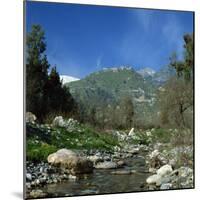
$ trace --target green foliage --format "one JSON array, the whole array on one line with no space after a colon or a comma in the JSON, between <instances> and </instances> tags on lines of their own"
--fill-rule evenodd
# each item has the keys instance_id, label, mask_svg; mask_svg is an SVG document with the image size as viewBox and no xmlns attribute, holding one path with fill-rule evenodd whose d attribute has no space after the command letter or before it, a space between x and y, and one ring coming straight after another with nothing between
<instances>
[{"instance_id":1,"label":"green foliage","mask_svg":"<svg viewBox=\"0 0 200 200\"><path fill-rule=\"evenodd\" d=\"M183 36L184 40L184 50L185 48L184 55L184 60L182 61L178 61L177 58L176 53L173 53L170 59L170 66L176 69L177 75L180 76L178 77L183 76L185 80L191 80L192 76L193 76L194 62L194 47L193 34L187 34Z\"/></svg>"},{"instance_id":2,"label":"green foliage","mask_svg":"<svg viewBox=\"0 0 200 200\"><path fill-rule=\"evenodd\" d=\"M26 53L27 51L26 58L26 87L26 110L34 113L38 116L43 116L46 112L47 107L46 106L46 102L47 96L44 92L48 78L48 70L49 66L46 55L44 53L46 49L46 44L44 40L44 32L41 27L42 26L37 25L33 25L32 27L32 31L31 32L27 34L27 43L26 41L27 46Z\"/></svg>"},{"instance_id":3,"label":"green foliage","mask_svg":"<svg viewBox=\"0 0 200 200\"><path fill-rule=\"evenodd\" d=\"M81 149L95 149L108 150L112 150L113 146L118 145L117 138L116 138L111 135L104 133L95 131L90 128L84 127L82 131L80 132L77 131L73 132L69 132L65 130L67 129L62 128L58 128L53 131L52 134L52 144L58 147L59 148Z\"/></svg>"},{"instance_id":4,"label":"green foliage","mask_svg":"<svg viewBox=\"0 0 200 200\"><path fill-rule=\"evenodd\" d=\"M51 70L47 84L47 89L48 99L47 103L49 110L50 108L51 113L60 112L71 112L75 109L76 105L74 100L71 95L67 87L66 86L62 87L62 83L61 82L60 77L56 69L56 67L53 67Z\"/></svg>"},{"instance_id":5,"label":"green foliage","mask_svg":"<svg viewBox=\"0 0 200 200\"><path fill-rule=\"evenodd\" d=\"M166 83L164 87L164 91L161 91L159 95L159 101L160 113L161 123L164 125L169 125L183 128L184 127L192 128L193 120L193 81L192 76L193 78L194 58L194 52L193 46L194 48L193 34L185 34L184 37L184 59L180 61L177 60L176 52L170 58L170 66L176 70L177 74L177 78L172 78ZM187 123L187 121L190 122L191 123Z\"/></svg>"},{"instance_id":6,"label":"green foliage","mask_svg":"<svg viewBox=\"0 0 200 200\"><path fill-rule=\"evenodd\" d=\"M49 77L48 74L48 70L50 66L48 62L47 58L45 54L46 46L45 40L44 33L40 25L33 25L31 32L27 34L27 40L26 45L27 43L26 70L26 86L27 84L26 93L26 110L35 114L39 120L43 120L48 113L54 113L55 111L60 112L74 112L76 109L76 104L67 87L63 87L58 73L56 70L56 66L52 68Z\"/></svg>"},{"instance_id":7,"label":"green foliage","mask_svg":"<svg viewBox=\"0 0 200 200\"><path fill-rule=\"evenodd\" d=\"M53 153L57 150L58 150L55 146L47 144L47 143L40 142L36 142L37 140L36 141L32 139L28 139L30 140L27 140L27 149L26 154L27 152L26 156L28 161L46 161L49 154Z\"/></svg>"},{"instance_id":8,"label":"green foliage","mask_svg":"<svg viewBox=\"0 0 200 200\"><path fill-rule=\"evenodd\" d=\"M99 132L95 131L91 128L86 126L81 125L77 127L77 130L70 132L63 128L53 128L49 129L48 127L42 126L43 127L32 124L28 124L27 127L27 160L38 161L42 161L47 159L48 155L54 152L59 149L63 148L72 149L92 149L107 150L112 151L114 146L120 146L116 137L107 133Z\"/></svg>"},{"instance_id":9,"label":"green foliage","mask_svg":"<svg viewBox=\"0 0 200 200\"><path fill-rule=\"evenodd\" d=\"M79 106L79 121L85 123L89 123L96 127L104 129L109 128L130 128L133 123L135 118L145 119L149 117L147 113L155 112L155 107L150 106L148 102L139 103L134 100L144 94L145 94L145 98L151 99L152 95L156 89L152 82L148 80L144 80L143 77L130 68L119 68L117 69L108 69L97 72L91 74L85 78L79 81L68 83L69 88L71 93L76 100Z\"/></svg>"}]
</instances>

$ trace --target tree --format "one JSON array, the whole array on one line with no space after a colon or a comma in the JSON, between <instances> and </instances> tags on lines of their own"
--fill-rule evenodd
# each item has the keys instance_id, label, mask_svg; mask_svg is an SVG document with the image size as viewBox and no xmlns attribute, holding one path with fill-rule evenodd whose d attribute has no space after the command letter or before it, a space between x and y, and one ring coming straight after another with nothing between
<instances>
[{"instance_id":1,"label":"tree","mask_svg":"<svg viewBox=\"0 0 200 200\"><path fill-rule=\"evenodd\" d=\"M192 80L193 74L194 63L193 50L193 34L187 34L183 36L184 40L184 57L182 61L177 61L177 57L175 53L171 56L169 65L175 69L177 73L177 77L171 78L164 86L164 90L160 92L159 96L160 108L160 115L162 124L173 124L179 127L192 126L186 122L188 121L192 122L193 118L193 113L192 115L193 109L193 78Z\"/></svg>"},{"instance_id":2,"label":"tree","mask_svg":"<svg viewBox=\"0 0 200 200\"><path fill-rule=\"evenodd\" d=\"M40 25L33 25L30 33L27 34L26 47L26 110L35 113L38 117L43 116L46 112L47 109L46 104L47 96L44 92L48 78L48 72L49 64L47 60L47 58L45 54L46 46L45 40L44 33Z\"/></svg>"},{"instance_id":3,"label":"tree","mask_svg":"<svg viewBox=\"0 0 200 200\"><path fill-rule=\"evenodd\" d=\"M134 112L134 108L133 103L131 97L127 96L123 97L122 97L120 101L119 106L120 110L119 108L121 123L122 127L126 128L130 128L132 126L133 122Z\"/></svg>"},{"instance_id":4,"label":"tree","mask_svg":"<svg viewBox=\"0 0 200 200\"><path fill-rule=\"evenodd\" d=\"M170 66L174 68L176 68L175 69L177 73L178 77L182 77L183 76L185 80L189 81L190 80L191 80L193 74L194 64L194 47L193 34L187 34L183 36L184 40L184 59L183 61L179 61L178 62L176 52L175 54L174 52L170 58Z\"/></svg>"},{"instance_id":5,"label":"tree","mask_svg":"<svg viewBox=\"0 0 200 200\"><path fill-rule=\"evenodd\" d=\"M48 97L47 106L48 104L49 112L58 113L62 112L67 113L74 111L76 104L73 98L70 93L68 88L66 86L62 86L62 82L61 82L59 74L57 71L56 66L52 68L48 79L46 90Z\"/></svg>"},{"instance_id":6,"label":"tree","mask_svg":"<svg viewBox=\"0 0 200 200\"><path fill-rule=\"evenodd\" d=\"M27 84L26 93L26 110L32 112L41 120L48 114L53 113L57 113L59 112L64 113L75 112L76 108L76 104L74 100L67 87L62 85L59 74L56 69L56 67L52 68L49 77L48 74L48 70L50 66L47 59L47 56L45 55L46 45L44 33L40 25L33 25L30 33L27 34L26 65L26 86Z\"/></svg>"},{"instance_id":7,"label":"tree","mask_svg":"<svg viewBox=\"0 0 200 200\"><path fill-rule=\"evenodd\" d=\"M182 79L174 77L174 78L170 79L164 88L165 89L160 92L160 100L161 120L162 124L173 124L176 126L181 127L185 127L186 125L185 115L186 111L191 110L192 112L193 104L193 88L192 90L193 84L191 83L187 83L182 77Z\"/></svg>"}]
</instances>

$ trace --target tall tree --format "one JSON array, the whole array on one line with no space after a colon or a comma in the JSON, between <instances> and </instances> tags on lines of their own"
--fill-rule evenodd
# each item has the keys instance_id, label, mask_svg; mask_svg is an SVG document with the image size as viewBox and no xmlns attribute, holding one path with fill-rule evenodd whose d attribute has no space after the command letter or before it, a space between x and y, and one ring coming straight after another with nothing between
<instances>
[{"instance_id":1,"label":"tall tree","mask_svg":"<svg viewBox=\"0 0 200 200\"><path fill-rule=\"evenodd\" d=\"M167 124L172 124L172 122L179 127L184 127L188 124L186 118L191 122L193 110L193 81L192 76L193 78L194 60L194 54L193 49L194 45L193 38L193 34L187 34L183 36L184 40L184 57L182 61L178 61L175 52L170 59L170 66L176 69L177 75L178 76L171 79L165 84L164 89L164 93L162 90L160 93L160 101L161 119L162 123ZM191 127L191 124L188 125Z\"/></svg>"},{"instance_id":2,"label":"tall tree","mask_svg":"<svg viewBox=\"0 0 200 200\"><path fill-rule=\"evenodd\" d=\"M47 95L44 92L44 88L46 87L46 83L48 79L48 72L49 64L47 60L47 58L45 54L46 46L45 40L44 33L40 25L33 25L30 33L27 34L26 47L26 101L26 110L34 113L38 116L43 116L46 112L47 107L46 106Z\"/></svg>"},{"instance_id":3,"label":"tall tree","mask_svg":"<svg viewBox=\"0 0 200 200\"><path fill-rule=\"evenodd\" d=\"M46 86L48 96L48 100L47 104L50 111L55 113L58 112L66 112L64 113L70 112L74 110L76 106L76 104L73 98L70 93L68 88L66 86L62 86L62 82L61 82L59 74L56 69L56 66L51 69L51 70L47 84L47 88Z\"/></svg>"},{"instance_id":4,"label":"tall tree","mask_svg":"<svg viewBox=\"0 0 200 200\"><path fill-rule=\"evenodd\" d=\"M194 63L194 45L193 34L187 34L183 36L184 42L184 59L181 61L179 61L178 62L176 53L173 53L171 57L170 58L170 66L174 68L175 68L176 71L178 76L180 77L183 76L185 80L190 81L193 75Z\"/></svg>"}]
</instances>

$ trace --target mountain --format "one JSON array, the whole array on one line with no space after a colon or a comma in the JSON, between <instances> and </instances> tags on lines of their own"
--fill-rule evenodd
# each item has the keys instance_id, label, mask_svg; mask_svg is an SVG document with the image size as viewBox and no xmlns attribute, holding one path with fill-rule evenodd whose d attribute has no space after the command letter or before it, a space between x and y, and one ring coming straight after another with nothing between
<instances>
[{"instance_id":1,"label":"mountain","mask_svg":"<svg viewBox=\"0 0 200 200\"><path fill-rule=\"evenodd\" d=\"M103 109L110 105L118 105L123 97L128 96L131 98L135 107L135 112L144 117L148 117L147 112L151 114L153 109L154 109L156 90L157 89L151 81L145 79L138 73L134 69L130 67L120 66L122 67L106 68L102 69L101 71L95 72L82 79L78 81L72 82L66 84L69 88L72 95L75 99L82 107L89 108L94 107L101 110L103 107Z\"/></svg>"},{"instance_id":2,"label":"mountain","mask_svg":"<svg viewBox=\"0 0 200 200\"><path fill-rule=\"evenodd\" d=\"M153 82L157 85L159 86L162 85L168 80L172 77L176 75L176 73L175 69L174 69L170 67L166 66L162 68L159 71L154 74L153 78Z\"/></svg>"},{"instance_id":3,"label":"mountain","mask_svg":"<svg viewBox=\"0 0 200 200\"><path fill-rule=\"evenodd\" d=\"M64 75L60 75L60 79L64 85L65 84L71 82L81 80L79 78L71 77L73 76Z\"/></svg>"},{"instance_id":4,"label":"mountain","mask_svg":"<svg viewBox=\"0 0 200 200\"><path fill-rule=\"evenodd\" d=\"M144 76L144 78L149 76L153 77L156 72L157 71L155 71L152 69L147 67L142 69L141 69L136 72L139 73L143 78Z\"/></svg>"}]
</instances>

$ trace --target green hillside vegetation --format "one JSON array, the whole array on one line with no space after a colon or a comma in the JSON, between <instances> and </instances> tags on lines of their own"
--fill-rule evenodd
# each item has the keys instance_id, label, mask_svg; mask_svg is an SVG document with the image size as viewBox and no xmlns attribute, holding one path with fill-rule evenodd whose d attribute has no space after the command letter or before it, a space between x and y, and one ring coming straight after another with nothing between
<instances>
[{"instance_id":1,"label":"green hillside vegetation","mask_svg":"<svg viewBox=\"0 0 200 200\"><path fill-rule=\"evenodd\" d=\"M70 88L71 94L81 107L81 111L84 112L84 109L91 110L100 112L99 115L102 115L106 107L108 114L109 110L114 110L119 107L120 103L124 97L131 98L132 102L134 106L135 119L138 118L137 121L142 121L141 118L143 118L143 122L147 118L151 118L156 111L155 104L155 99L157 88L151 80L146 80L133 69L128 67L123 67L119 68L107 68L97 72L91 74L85 78L79 81L72 82L66 85ZM90 110L87 115L91 115ZM86 117L89 118L90 116Z\"/></svg>"}]
</instances>

